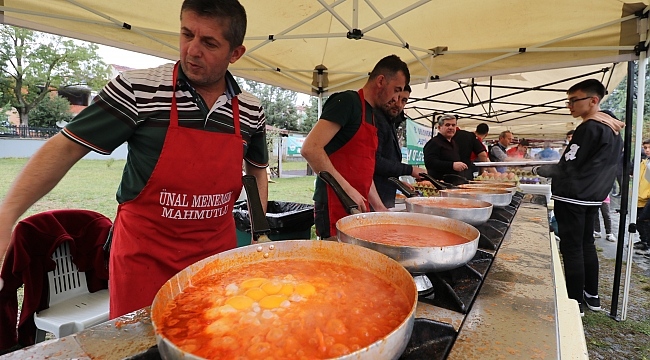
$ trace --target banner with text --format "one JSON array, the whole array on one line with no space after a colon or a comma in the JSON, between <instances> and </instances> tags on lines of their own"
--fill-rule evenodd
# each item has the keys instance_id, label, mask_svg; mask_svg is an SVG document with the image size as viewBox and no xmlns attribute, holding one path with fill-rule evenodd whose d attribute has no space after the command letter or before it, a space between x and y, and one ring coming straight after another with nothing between
<instances>
[{"instance_id":1,"label":"banner with text","mask_svg":"<svg viewBox=\"0 0 650 360\"><path fill-rule=\"evenodd\" d=\"M424 164L423 147L432 136L432 129L428 126L422 125L412 120L408 119L406 121L406 127L407 163L413 165L420 165Z\"/></svg>"},{"instance_id":2,"label":"banner with text","mask_svg":"<svg viewBox=\"0 0 650 360\"><path fill-rule=\"evenodd\" d=\"M298 137L290 136L286 138L287 140L287 155L292 156L300 155L300 152L305 139L304 137Z\"/></svg>"}]
</instances>

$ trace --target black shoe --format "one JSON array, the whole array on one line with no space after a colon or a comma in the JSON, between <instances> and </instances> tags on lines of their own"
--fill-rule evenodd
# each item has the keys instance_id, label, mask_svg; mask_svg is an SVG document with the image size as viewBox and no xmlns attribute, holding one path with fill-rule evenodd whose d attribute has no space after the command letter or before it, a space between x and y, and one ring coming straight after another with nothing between
<instances>
[{"instance_id":1,"label":"black shoe","mask_svg":"<svg viewBox=\"0 0 650 360\"><path fill-rule=\"evenodd\" d=\"M648 247L646 243L641 241L639 242L634 243L633 248L639 250L648 250Z\"/></svg>"},{"instance_id":2,"label":"black shoe","mask_svg":"<svg viewBox=\"0 0 650 360\"><path fill-rule=\"evenodd\" d=\"M589 309L593 311L599 311L601 310L600 299L597 297L587 297L586 294L583 297L584 301Z\"/></svg>"},{"instance_id":3,"label":"black shoe","mask_svg":"<svg viewBox=\"0 0 650 360\"><path fill-rule=\"evenodd\" d=\"M579 308L580 316L583 317L584 317L585 313L584 315L584 307L582 303L577 303L579 304Z\"/></svg>"}]
</instances>

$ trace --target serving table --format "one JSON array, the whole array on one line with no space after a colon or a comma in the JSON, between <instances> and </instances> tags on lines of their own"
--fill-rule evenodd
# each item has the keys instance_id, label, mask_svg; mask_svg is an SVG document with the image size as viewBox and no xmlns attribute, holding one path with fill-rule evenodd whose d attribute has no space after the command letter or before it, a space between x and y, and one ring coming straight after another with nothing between
<instances>
[{"instance_id":1,"label":"serving table","mask_svg":"<svg viewBox=\"0 0 650 360\"><path fill-rule=\"evenodd\" d=\"M432 305L419 302L416 317L448 322L458 334L446 359L466 359L470 358L509 359L533 358L540 359L588 359L586 345L577 303L567 297L555 239L549 233L546 202L543 196L526 195L505 235L477 296L466 314L461 315ZM148 307L137 311L66 337L47 341L4 355L1 359L121 359L135 356L143 359L142 354L156 344Z\"/></svg>"}]
</instances>

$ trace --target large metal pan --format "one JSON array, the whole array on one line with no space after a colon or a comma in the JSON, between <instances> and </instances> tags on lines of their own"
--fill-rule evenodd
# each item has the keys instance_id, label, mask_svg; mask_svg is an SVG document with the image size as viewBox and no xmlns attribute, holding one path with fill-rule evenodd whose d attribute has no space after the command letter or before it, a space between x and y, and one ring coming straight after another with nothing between
<instances>
[{"instance_id":1,"label":"large metal pan","mask_svg":"<svg viewBox=\"0 0 650 360\"><path fill-rule=\"evenodd\" d=\"M471 184L466 184L458 185L458 188L465 189L488 189L505 190L513 192L516 192L517 187L513 184L502 183L490 184L483 184L469 183Z\"/></svg>"},{"instance_id":2,"label":"large metal pan","mask_svg":"<svg viewBox=\"0 0 650 360\"><path fill-rule=\"evenodd\" d=\"M458 198L426 197L412 197L405 199L406 210L409 212L420 213L439 216L459 220L474 226L480 225L484 223L490 218L493 207L491 203L482 200Z\"/></svg>"},{"instance_id":3,"label":"large metal pan","mask_svg":"<svg viewBox=\"0 0 650 360\"><path fill-rule=\"evenodd\" d=\"M462 221L475 226L480 225L487 221L491 215L493 207L491 203L479 200L455 198L427 197L421 197L419 193L409 188L396 178L389 178L406 197L405 202L405 207L408 212L420 213L445 217Z\"/></svg>"},{"instance_id":4,"label":"large metal pan","mask_svg":"<svg viewBox=\"0 0 650 360\"><path fill-rule=\"evenodd\" d=\"M163 359L201 359L182 350L160 333L160 326L165 320L165 310L168 304L195 281L210 275L227 272L236 266L260 262L293 259L317 260L349 265L353 264L357 267L366 269L397 286L405 294L412 305L408 316L386 336L366 347L337 359L397 359L406 347L412 331L417 301L417 291L411 275L397 262L378 252L358 246L338 242L307 240L286 240L246 246L214 255L187 267L165 283L155 296L152 307L151 316L159 350ZM253 326L249 331L256 331Z\"/></svg>"},{"instance_id":5,"label":"large metal pan","mask_svg":"<svg viewBox=\"0 0 650 360\"><path fill-rule=\"evenodd\" d=\"M363 348L337 359L351 360L368 359L397 359L405 349L412 332L417 301L417 289L411 275L399 263L383 254L358 246L330 241L294 240L266 242L265 235L269 227L258 196L249 196L249 214L251 218L252 231L255 239L259 237L262 242L217 254L189 266L167 281L157 293L152 304L151 316L159 350L163 359L200 359L199 357L183 351L161 334L159 325L164 321L164 311L169 303L195 281L206 276L230 271L235 266L267 261L294 259L319 260L348 265L352 264L360 268L367 269L376 275L392 283L406 295L412 307L406 318L385 337ZM257 194L255 179L249 176L244 176L244 183L251 192Z\"/></svg>"},{"instance_id":6,"label":"large metal pan","mask_svg":"<svg viewBox=\"0 0 650 360\"><path fill-rule=\"evenodd\" d=\"M412 274L421 274L434 271L442 271L452 269L464 265L474 257L477 249L480 233L476 228L462 221L432 215L404 212L387 212L359 213L356 205L343 190L330 173L322 172L318 174L335 192L345 208L353 214L338 220L336 224L338 241L363 246L381 252L396 260ZM458 245L423 247L390 245L365 239L359 239L346 233L349 229L360 226L369 226L387 224L399 226L407 229L412 226L418 226L447 231L465 238L466 242Z\"/></svg>"},{"instance_id":7,"label":"large metal pan","mask_svg":"<svg viewBox=\"0 0 650 360\"><path fill-rule=\"evenodd\" d=\"M495 207L503 207L507 206L511 203L514 192L504 190L472 189L448 189L446 190L440 190L440 195L443 197L466 198L471 199L475 199L489 202Z\"/></svg>"},{"instance_id":8,"label":"large metal pan","mask_svg":"<svg viewBox=\"0 0 650 360\"><path fill-rule=\"evenodd\" d=\"M377 212L371 213L356 214L345 217L336 222L337 236L340 242L363 246L385 254L399 262L403 266L412 274L421 274L429 272L450 270L466 264L474 257L477 250L480 233L476 228L464 222L458 220L432 215L404 212ZM391 245L357 238L348 234L349 229L361 226L371 226L376 224L388 224L405 227L418 226L447 231L465 238L467 242L457 245L424 247L402 246Z\"/></svg>"}]
</instances>

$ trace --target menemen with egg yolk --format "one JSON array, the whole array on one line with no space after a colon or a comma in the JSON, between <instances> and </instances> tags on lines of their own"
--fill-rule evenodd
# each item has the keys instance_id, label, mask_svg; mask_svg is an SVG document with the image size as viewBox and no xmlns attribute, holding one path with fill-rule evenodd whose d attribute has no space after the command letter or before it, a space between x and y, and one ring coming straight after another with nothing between
<instances>
[{"instance_id":1,"label":"menemen with egg yolk","mask_svg":"<svg viewBox=\"0 0 650 360\"><path fill-rule=\"evenodd\" d=\"M161 333L184 351L206 358L232 359L236 358L257 359L322 359L342 356L365 347L386 336L403 322L409 313L411 305L402 290L367 270L356 267L315 260L286 260L269 261L233 268L229 271L201 279L176 297L165 310Z\"/></svg>"}]
</instances>

